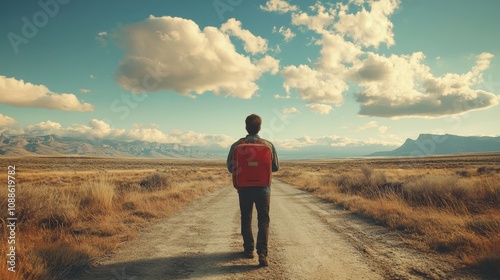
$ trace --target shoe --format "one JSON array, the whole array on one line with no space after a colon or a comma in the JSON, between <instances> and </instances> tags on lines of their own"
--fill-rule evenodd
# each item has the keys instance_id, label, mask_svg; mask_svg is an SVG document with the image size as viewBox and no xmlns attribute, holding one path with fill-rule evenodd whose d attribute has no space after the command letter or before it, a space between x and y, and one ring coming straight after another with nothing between
<instances>
[{"instance_id":1,"label":"shoe","mask_svg":"<svg viewBox=\"0 0 500 280\"><path fill-rule=\"evenodd\" d=\"M254 254L253 251L244 251L243 253L244 257L250 259L254 258Z\"/></svg>"},{"instance_id":2,"label":"shoe","mask_svg":"<svg viewBox=\"0 0 500 280\"><path fill-rule=\"evenodd\" d=\"M261 255L259 255L259 266L265 267L269 266L268 259L267 261L267 256Z\"/></svg>"}]
</instances>

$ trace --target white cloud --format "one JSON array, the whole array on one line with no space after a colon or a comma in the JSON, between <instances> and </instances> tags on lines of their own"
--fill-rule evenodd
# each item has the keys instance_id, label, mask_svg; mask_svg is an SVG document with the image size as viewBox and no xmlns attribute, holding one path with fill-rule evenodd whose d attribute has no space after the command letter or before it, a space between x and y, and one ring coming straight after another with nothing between
<instances>
[{"instance_id":1,"label":"white cloud","mask_svg":"<svg viewBox=\"0 0 500 280\"><path fill-rule=\"evenodd\" d=\"M286 108L281 111L282 114L285 115L296 113L297 113L300 111L294 107L288 107L290 108Z\"/></svg>"},{"instance_id":2,"label":"white cloud","mask_svg":"<svg viewBox=\"0 0 500 280\"><path fill-rule=\"evenodd\" d=\"M378 122L375 121L371 121L367 123L358 127L356 130L358 132L371 128L374 128L378 127Z\"/></svg>"},{"instance_id":3,"label":"white cloud","mask_svg":"<svg viewBox=\"0 0 500 280\"><path fill-rule=\"evenodd\" d=\"M379 126L378 129L381 134L385 134L389 128L386 126Z\"/></svg>"},{"instance_id":4,"label":"white cloud","mask_svg":"<svg viewBox=\"0 0 500 280\"><path fill-rule=\"evenodd\" d=\"M8 116L4 115L0 113L0 127L4 127L12 125L16 123L17 121L15 119Z\"/></svg>"},{"instance_id":5,"label":"white cloud","mask_svg":"<svg viewBox=\"0 0 500 280\"><path fill-rule=\"evenodd\" d=\"M288 66L283 69L281 74L285 78L283 85L287 93L290 94L291 89L295 89L301 99L308 100L315 103L332 103L340 105L344 98L342 93L349 88L341 76L334 75L333 73L324 72L315 70L306 65L300 65L299 67L293 66Z\"/></svg>"},{"instance_id":6,"label":"white cloud","mask_svg":"<svg viewBox=\"0 0 500 280\"><path fill-rule=\"evenodd\" d=\"M286 28L282 26L278 30L275 26L273 29L273 33L279 32L284 38L285 41L288 42L296 36L296 34L292 32L290 28Z\"/></svg>"},{"instance_id":7,"label":"white cloud","mask_svg":"<svg viewBox=\"0 0 500 280\"><path fill-rule=\"evenodd\" d=\"M68 127L64 127L60 124L52 121L47 121L32 125L25 128L25 133L29 135L43 135L54 134L64 136L77 136L101 138L116 138L122 136L125 132L125 130L112 128L109 124L101 120L92 119L88 125L74 124Z\"/></svg>"},{"instance_id":8,"label":"white cloud","mask_svg":"<svg viewBox=\"0 0 500 280\"><path fill-rule=\"evenodd\" d=\"M160 130L156 128L137 128L130 130L127 134L128 138L135 139L133 140L138 140L150 142L169 143L179 143L177 138L173 137L170 136L164 133Z\"/></svg>"},{"instance_id":9,"label":"white cloud","mask_svg":"<svg viewBox=\"0 0 500 280\"><path fill-rule=\"evenodd\" d=\"M345 63L354 63L363 52L359 46L357 46L351 42L346 41L344 38L336 34L330 33L324 33L322 39L316 42L318 45L322 45L321 56L318 61L319 68L329 71L333 70L340 71L341 73L345 72Z\"/></svg>"},{"instance_id":10,"label":"white cloud","mask_svg":"<svg viewBox=\"0 0 500 280\"><path fill-rule=\"evenodd\" d=\"M313 38L312 42L321 46L320 55L312 65L291 65L283 67L281 74L284 79L283 86L286 91L286 96L275 95L275 98L289 98L295 91L298 97L309 102L308 107L315 112L328 113L332 108L330 104L340 106L343 102L345 93L349 90L348 83L356 83L361 89L356 95L356 100L360 105L360 115L387 117L438 117L491 107L499 104L500 98L490 92L478 89L483 83L483 73L490 65L494 54L484 53L476 56L476 63L469 72L463 74L449 73L439 77L434 76L428 66L424 64L424 53L418 52L408 55L394 55L384 56L367 50L377 49L382 43L389 47L395 44L392 24L390 17L399 8L400 0L381 0L377 1L351 0L346 4L324 5L320 2L311 7L312 12L302 12L298 8L291 11L285 9L281 12L291 12L292 24L305 27L321 36L319 39ZM269 8L274 2L274 7L266 10L279 11L277 3L282 1L268 1ZM380 127L379 131L384 134L387 128ZM356 5L356 12L352 12L351 5ZM278 32L276 27L273 32Z\"/></svg>"},{"instance_id":11,"label":"white cloud","mask_svg":"<svg viewBox=\"0 0 500 280\"><path fill-rule=\"evenodd\" d=\"M358 43L366 47L372 46L377 47L382 43L384 43L388 46L394 45L394 35L392 31L393 23L389 20L389 16L392 15L399 5L400 0L380 0L380 1L371 1L371 10L367 11L363 6L361 10L354 14L348 13L348 5L342 5L338 15L339 19L337 23L335 23L334 27L340 34L349 36Z\"/></svg>"},{"instance_id":12,"label":"white cloud","mask_svg":"<svg viewBox=\"0 0 500 280\"><path fill-rule=\"evenodd\" d=\"M240 39L244 42L244 49L245 51L253 54L264 53L267 51L267 40L263 39L262 37L253 35L250 31L242 29L241 22L233 18L231 18L225 23L221 26L221 31L229 35L235 36Z\"/></svg>"},{"instance_id":13,"label":"white cloud","mask_svg":"<svg viewBox=\"0 0 500 280\"><path fill-rule=\"evenodd\" d=\"M99 42L102 46L106 46L107 44L108 43L106 37L107 39L108 33L104 31L100 32L99 32L95 38L97 42Z\"/></svg>"},{"instance_id":14,"label":"white cloud","mask_svg":"<svg viewBox=\"0 0 500 280\"><path fill-rule=\"evenodd\" d=\"M184 145L195 146L213 146L228 147L237 140L226 135L214 134L210 134L200 133L192 131L184 131L174 130L170 132L170 135L177 138L180 143L184 143Z\"/></svg>"},{"instance_id":15,"label":"white cloud","mask_svg":"<svg viewBox=\"0 0 500 280\"><path fill-rule=\"evenodd\" d=\"M80 93L87 94L87 93L91 93L91 90L87 89L80 89Z\"/></svg>"},{"instance_id":16,"label":"white cloud","mask_svg":"<svg viewBox=\"0 0 500 280\"><path fill-rule=\"evenodd\" d=\"M280 61L270 56L266 55L266 56L256 62L256 66L263 72L269 72L273 75L277 74L279 71L279 67Z\"/></svg>"},{"instance_id":17,"label":"white cloud","mask_svg":"<svg viewBox=\"0 0 500 280\"><path fill-rule=\"evenodd\" d=\"M320 34L325 33L329 26L331 26L334 22L336 11L333 9L328 9L326 8L319 2L310 8L314 11L318 11L316 15L312 16L304 12L300 13L292 13L292 23L295 25L300 25L307 26L311 30L315 31Z\"/></svg>"},{"instance_id":18,"label":"white cloud","mask_svg":"<svg viewBox=\"0 0 500 280\"><path fill-rule=\"evenodd\" d=\"M307 104L306 106L313 112L323 115L329 114L332 109L333 109L332 106L324 104L312 103L314 104Z\"/></svg>"},{"instance_id":19,"label":"white cloud","mask_svg":"<svg viewBox=\"0 0 500 280\"><path fill-rule=\"evenodd\" d=\"M278 146L283 149L291 150L303 148L308 147L349 147L379 145L385 146L389 146L400 145L392 141L386 141L374 139L356 139L350 138L334 135L330 135L326 136L315 137L305 136L293 139L280 140L276 140L275 143Z\"/></svg>"},{"instance_id":20,"label":"white cloud","mask_svg":"<svg viewBox=\"0 0 500 280\"><path fill-rule=\"evenodd\" d=\"M14 78L8 78L4 76L0 76L0 104L5 104L18 107L28 107L43 108L55 110L74 111L93 111L93 105L86 103L82 103L74 94L66 93L57 93L50 91L45 85L36 85L31 83L27 83L22 80L18 80Z\"/></svg>"},{"instance_id":21,"label":"white cloud","mask_svg":"<svg viewBox=\"0 0 500 280\"><path fill-rule=\"evenodd\" d=\"M57 134L61 134L63 131L61 124L49 120L47 121L41 122L37 124L27 126L25 132L30 135L42 135Z\"/></svg>"},{"instance_id":22,"label":"white cloud","mask_svg":"<svg viewBox=\"0 0 500 280\"><path fill-rule=\"evenodd\" d=\"M181 18L151 16L142 22L125 26L119 36L125 55L117 71L116 80L119 85L134 92L169 90L174 90L180 94L189 95L193 93L200 94L211 91L218 95L246 98L251 98L259 88L255 82L263 75L262 70L252 62L250 58L236 52L235 48L228 36L215 27L205 27L202 31L195 22Z\"/></svg>"},{"instance_id":23,"label":"white cloud","mask_svg":"<svg viewBox=\"0 0 500 280\"><path fill-rule=\"evenodd\" d=\"M276 94L274 96L275 99L290 99L291 97L291 95L289 94L284 95Z\"/></svg>"},{"instance_id":24,"label":"white cloud","mask_svg":"<svg viewBox=\"0 0 500 280\"><path fill-rule=\"evenodd\" d=\"M165 133L154 125L135 124L132 129L129 130L114 128L109 124L102 120L92 119L88 125L79 124L75 124L65 127L58 123L49 120L44 122L27 126L26 128L10 128L6 130L0 130L0 132L5 132L10 135L21 134L36 136L53 134L61 136L77 137L102 139L121 140L137 140L150 142L169 143L175 143L190 146L199 146L210 147L214 146L227 147L234 143L235 139L229 136L217 134L208 134L191 131L184 131L174 130L169 133Z\"/></svg>"},{"instance_id":25,"label":"white cloud","mask_svg":"<svg viewBox=\"0 0 500 280\"><path fill-rule=\"evenodd\" d=\"M297 6L293 5L290 5L287 1L283 0L268 0L265 6L260 4L260 8L265 11L272 12L285 13L298 10Z\"/></svg>"},{"instance_id":26,"label":"white cloud","mask_svg":"<svg viewBox=\"0 0 500 280\"><path fill-rule=\"evenodd\" d=\"M361 105L360 115L387 117L417 116L424 117L437 117L463 113L468 111L487 108L499 104L499 98L495 95L486 91L473 89L474 86L482 82L482 72L488 68L493 55L488 53L484 53L476 57L476 64L471 71L463 74L448 73L441 77L436 77L430 72L430 68L422 63L425 56L421 53L415 53L410 56L401 56L393 55L386 57L369 52L368 58L358 63L353 67L352 78L362 86L363 90L357 94L357 100Z\"/></svg>"}]
</instances>

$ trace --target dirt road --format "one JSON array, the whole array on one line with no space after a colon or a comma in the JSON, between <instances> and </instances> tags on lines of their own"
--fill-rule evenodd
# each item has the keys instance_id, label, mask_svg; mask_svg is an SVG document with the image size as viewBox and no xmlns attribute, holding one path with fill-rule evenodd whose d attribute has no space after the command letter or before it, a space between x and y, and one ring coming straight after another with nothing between
<instances>
[{"instance_id":1,"label":"dirt road","mask_svg":"<svg viewBox=\"0 0 500 280\"><path fill-rule=\"evenodd\" d=\"M241 259L242 241L239 232L239 213L237 193L231 186L225 187L205 198L195 201L183 209L176 215L158 224L144 232L139 238L127 244L120 250L104 261L97 267L84 272L74 279L121 279L125 280L154 279L474 279L464 275L443 261L408 248L396 234L391 234L381 227L373 225L345 211L333 208L332 204L326 203L306 193L274 179L272 188L269 254L270 267L257 267L257 259Z\"/></svg>"}]
</instances>

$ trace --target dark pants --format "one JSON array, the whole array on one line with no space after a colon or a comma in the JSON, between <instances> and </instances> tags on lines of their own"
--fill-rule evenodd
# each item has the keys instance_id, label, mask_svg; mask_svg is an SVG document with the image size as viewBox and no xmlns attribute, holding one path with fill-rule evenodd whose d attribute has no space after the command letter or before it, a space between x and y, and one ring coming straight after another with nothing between
<instances>
[{"instance_id":1,"label":"dark pants","mask_svg":"<svg viewBox=\"0 0 500 280\"><path fill-rule=\"evenodd\" d=\"M252 222L253 203L256 206L258 218L258 230L256 250L259 255L261 254L267 257L268 249L269 224L270 220L269 214L270 204L270 197L271 187L262 188L264 187L256 187L252 188L249 188L238 190L241 215L241 232L244 243L243 245L246 252L252 252L255 247L251 224Z\"/></svg>"}]
</instances>

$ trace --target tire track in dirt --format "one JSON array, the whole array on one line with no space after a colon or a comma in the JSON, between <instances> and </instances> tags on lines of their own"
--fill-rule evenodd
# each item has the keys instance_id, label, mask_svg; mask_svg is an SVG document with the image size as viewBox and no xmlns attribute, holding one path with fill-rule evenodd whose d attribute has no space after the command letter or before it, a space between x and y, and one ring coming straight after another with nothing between
<instances>
[{"instance_id":1,"label":"tire track in dirt","mask_svg":"<svg viewBox=\"0 0 500 280\"><path fill-rule=\"evenodd\" d=\"M201 199L194 201L173 216L144 231L138 238L123 245L117 252L100 262L98 266L70 278L75 280L94 279L124 279L128 280L151 279L452 279L474 279L460 275L449 265L443 261L407 248L397 236L388 232L384 228L370 224L345 211L335 209L332 205L282 182L274 180L271 193L269 257L270 267L257 267L257 258L251 259L242 258L242 240L240 234L240 224L237 192L229 185ZM254 213L254 236L257 232Z\"/></svg>"}]
</instances>

